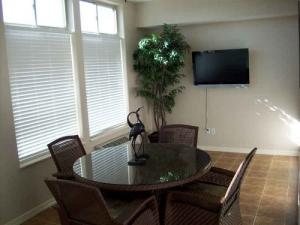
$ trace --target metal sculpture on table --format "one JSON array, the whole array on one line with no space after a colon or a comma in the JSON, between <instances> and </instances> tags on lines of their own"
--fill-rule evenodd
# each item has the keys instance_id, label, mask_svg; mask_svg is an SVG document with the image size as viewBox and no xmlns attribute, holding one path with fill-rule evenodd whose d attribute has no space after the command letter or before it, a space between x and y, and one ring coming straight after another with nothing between
<instances>
[{"instance_id":1,"label":"metal sculpture on table","mask_svg":"<svg viewBox=\"0 0 300 225\"><path fill-rule=\"evenodd\" d=\"M140 119L139 111L144 107L140 107L135 111L129 113L127 117L127 122L129 126L131 129L129 135L129 140L131 140L131 145L134 152L134 159L133 159L128 162L129 165L144 165L146 161L149 157L149 155L145 154L144 151L144 143L145 127L143 123ZM136 123L131 123L130 119L131 114L136 116ZM136 141L140 136L141 142L139 145L136 145ZM142 150L142 154L139 154L141 150Z\"/></svg>"}]
</instances>

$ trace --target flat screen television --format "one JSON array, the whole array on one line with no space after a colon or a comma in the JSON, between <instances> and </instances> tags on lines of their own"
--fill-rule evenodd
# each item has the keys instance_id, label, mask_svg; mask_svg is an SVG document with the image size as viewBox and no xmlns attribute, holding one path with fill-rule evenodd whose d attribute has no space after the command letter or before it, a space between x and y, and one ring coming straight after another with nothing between
<instances>
[{"instance_id":1,"label":"flat screen television","mask_svg":"<svg viewBox=\"0 0 300 225\"><path fill-rule=\"evenodd\" d=\"M212 51L194 52L192 53L193 59L194 85L245 85L249 84L249 49L232 49L230 50L220 50Z\"/></svg>"}]
</instances>

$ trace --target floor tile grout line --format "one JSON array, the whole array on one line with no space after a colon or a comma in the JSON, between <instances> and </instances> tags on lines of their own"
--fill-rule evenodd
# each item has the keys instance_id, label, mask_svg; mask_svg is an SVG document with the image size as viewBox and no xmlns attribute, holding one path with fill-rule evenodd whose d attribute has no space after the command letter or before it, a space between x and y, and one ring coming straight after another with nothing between
<instances>
[{"instance_id":1,"label":"floor tile grout line","mask_svg":"<svg viewBox=\"0 0 300 225\"><path fill-rule=\"evenodd\" d=\"M286 198L286 202L287 200L285 210L287 209L287 205L289 204L288 200L289 202L289 191L291 187L289 186L291 185L290 180L291 176L290 171L290 165L289 167L289 171L288 180L288 184ZM285 225L286 225L287 217L287 211L285 211L284 217L284 221ZM290 160L289 158L289 166L290 164L291 158Z\"/></svg>"},{"instance_id":2,"label":"floor tile grout line","mask_svg":"<svg viewBox=\"0 0 300 225\"><path fill-rule=\"evenodd\" d=\"M263 191L262 192L260 198L260 202L259 200L258 206L256 210L256 213L254 217L253 224L251 225L255 225L258 214L260 208L264 193L266 186L267 178L264 183ZM268 175L269 171L270 173L270 168L268 168L267 177ZM273 161L274 155L273 157L272 155L271 164Z\"/></svg>"}]
</instances>

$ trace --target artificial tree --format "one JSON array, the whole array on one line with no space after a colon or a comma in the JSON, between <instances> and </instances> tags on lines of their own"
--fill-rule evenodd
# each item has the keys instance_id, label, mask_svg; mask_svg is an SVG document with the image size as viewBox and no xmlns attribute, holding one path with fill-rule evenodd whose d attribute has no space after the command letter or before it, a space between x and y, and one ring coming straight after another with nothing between
<instances>
[{"instance_id":1,"label":"artificial tree","mask_svg":"<svg viewBox=\"0 0 300 225\"><path fill-rule=\"evenodd\" d=\"M138 81L139 85L137 89L137 95L145 98L152 106L155 125L157 130L162 126L166 125L166 112L171 113L172 109L175 105L175 97L184 90L184 86L180 84L181 79L184 75L180 72L184 64L184 59L186 54L190 48L188 44L176 25L169 25L165 24L162 31L158 34L154 33L141 39L138 45L138 49L134 53L134 69L138 75Z\"/></svg>"}]
</instances>

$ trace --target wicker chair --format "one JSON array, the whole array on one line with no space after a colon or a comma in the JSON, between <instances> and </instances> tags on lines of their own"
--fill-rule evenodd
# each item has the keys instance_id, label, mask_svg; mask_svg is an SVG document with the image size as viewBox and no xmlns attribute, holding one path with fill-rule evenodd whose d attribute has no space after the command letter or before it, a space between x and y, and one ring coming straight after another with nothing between
<instances>
[{"instance_id":1,"label":"wicker chair","mask_svg":"<svg viewBox=\"0 0 300 225\"><path fill-rule=\"evenodd\" d=\"M58 206L61 223L64 225L122 225L120 224L129 225L159 225L159 219L157 203L154 196L148 198L129 200L131 199L126 199L126 201L116 200L110 199L105 201L99 189L93 186L68 180L45 180L46 183L57 202Z\"/></svg>"},{"instance_id":2,"label":"wicker chair","mask_svg":"<svg viewBox=\"0 0 300 225\"><path fill-rule=\"evenodd\" d=\"M85 150L80 139L78 135L73 135L75 136L68 136L62 137L48 144L48 146L49 150L57 168L57 173L53 174L53 176L57 178L68 179L72 179L74 178L73 173L73 164L77 159L86 154Z\"/></svg>"},{"instance_id":3,"label":"wicker chair","mask_svg":"<svg viewBox=\"0 0 300 225\"><path fill-rule=\"evenodd\" d=\"M193 147L197 148L198 131L198 127L188 125L178 124L175 124L171 125L164 126L160 129L159 134L159 143L167 143L184 144Z\"/></svg>"},{"instance_id":4,"label":"wicker chair","mask_svg":"<svg viewBox=\"0 0 300 225\"><path fill-rule=\"evenodd\" d=\"M210 225L241 225L242 221L240 212L239 201L240 187L247 168L256 152L256 148L251 151L240 165L231 182L228 188L223 186L208 184L197 182L188 185L181 188L181 190L168 192L167 200L167 204L165 216L166 225L203 225L201 224Z\"/></svg>"},{"instance_id":5,"label":"wicker chair","mask_svg":"<svg viewBox=\"0 0 300 225\"><path fill-rule=\"evenodd\" d=\"M230 187L229 186L236 172L217 167L212 167L208 173L207 173L199 179L198 180L199 182L217 185L226 187ZM257 148L255 148L251 151L257 150ZM247 157L249 157L250 154L249 153Z\"/></svg>"}]
</instances>

